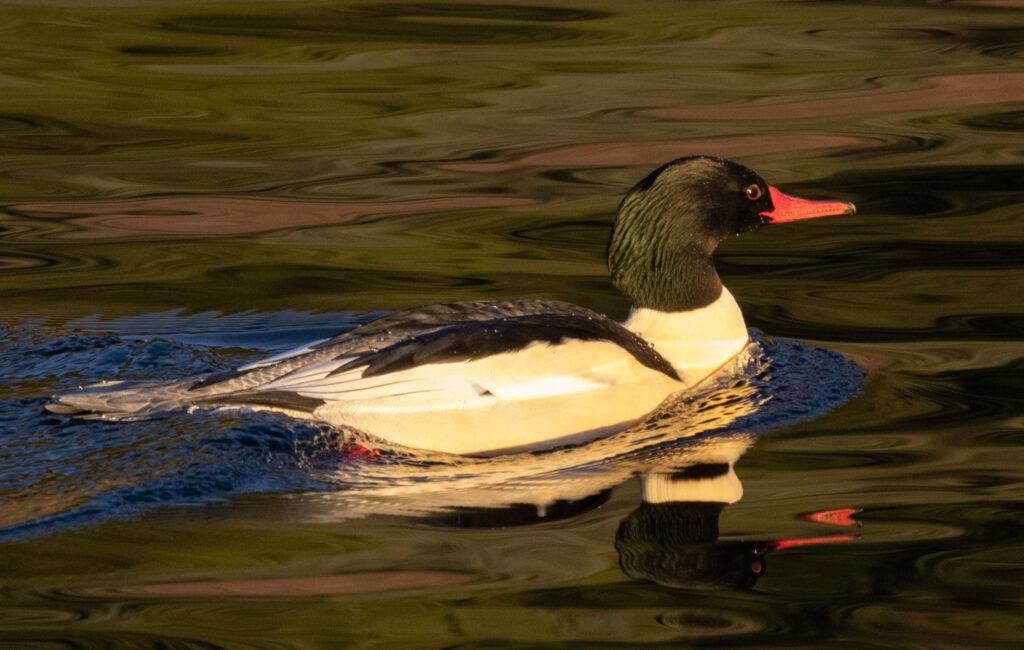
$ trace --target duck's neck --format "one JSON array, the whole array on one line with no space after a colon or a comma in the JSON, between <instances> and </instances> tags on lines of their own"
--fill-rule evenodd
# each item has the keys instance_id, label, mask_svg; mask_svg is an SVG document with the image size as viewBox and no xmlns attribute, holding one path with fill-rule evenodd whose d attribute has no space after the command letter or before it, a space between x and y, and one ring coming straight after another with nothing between
<instances>
[{"instance_id":1,"label":"duck's neck","mask_svg":"<svg viewBox=\"0 0 1024 650\"><path fill-rule=\"evenodd\" d=\"M722 287L719 297L704 307L681 311L664 311L643 307L633 309L624 325L645 339L674 366L684 383L689 386L697 383L715 371L741 351L748 341L748 335L742 313L734 298L726 288Z\"/></svg>"},{"instance_id":2,"label":"duck's neck","mask_svg":"<svg viewBox=\"0 0 1024 650\"><path fill-rule=\"evenodd\" d=\"M636 304L667 312L690 311L711 305L721 296L723 288L715 267L711 254L717 241L708 240L700 242L690 241L679 243L682 235L662 232L658 239L637 241L625 240L618 227L613 233L609 248L608 261L613 283Z\"/></svg>"}]
</instances>

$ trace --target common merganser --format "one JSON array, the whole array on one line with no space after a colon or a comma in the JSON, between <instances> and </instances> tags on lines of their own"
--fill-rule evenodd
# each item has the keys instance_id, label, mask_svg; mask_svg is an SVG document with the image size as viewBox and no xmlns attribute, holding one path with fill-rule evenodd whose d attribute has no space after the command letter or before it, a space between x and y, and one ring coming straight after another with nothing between
<instances>
[{"instance_id":1,"label":"common merganser","mask_svg":"<svg viewBox=\"0 0 1024 650\"><path fill-rule=\"evenodd\" d=\"M398 311L334 337L230 371L165 382L105 382L54 398L46 407L53 412L119 419L143 417L182 407L269 409L303 419L348 426L401 445L457 454L490 455L580 443L622 430L641 419L669 396L694 386L739 353L749 339L743 316L733 296L722 286L711 256L723 239L769 224L856 212L851 203L812 201L786 196L743 165L716 157L696 156L672 160L637 183L621 201L608 246L608 263L615 286L632 300L633 308L624 324L568 302L548 300L480 301L433 305Z\"/></svg>"}]
</instances>

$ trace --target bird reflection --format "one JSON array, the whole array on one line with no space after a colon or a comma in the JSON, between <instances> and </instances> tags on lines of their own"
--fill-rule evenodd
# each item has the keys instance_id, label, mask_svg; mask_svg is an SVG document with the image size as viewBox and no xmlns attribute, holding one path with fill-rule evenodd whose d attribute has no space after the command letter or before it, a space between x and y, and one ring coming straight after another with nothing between
<instances>
[{"instance_id":1,"label":"bird reflection","mask_svg":"<svg viewBox=\"0 0 1024 650\"><path fill-rule=\"evenodd\" d=\"M749 589L767 571L766 556L770 551L799 546L852 540L848 534L795 539L755 540L720 539L719 516L727 506L742 499L743 487L734 467L736 463L757 437L749 433L721 433L680 445L640 472L641 504L620 522L615 536L620 568L627 577L672 588L697 589ZM435 525L469 528L497 528L550 522L577 517L609 501L613 489L609 487L581 498L558 498L558 491L550 492L544 505L522 502L500 507L456 507L425 517L425 521ZM850 508L803 515L802 518L825 524L856 526Z\"/></svg>"},{"instance_id":2,"label":"bird reflection","mask_svg":"<svg viewBox=\"0 0 1024 650\"><path fill-rule=\"evenodd\" d=\"M676 588L750 588L764 572L768 543L761 541L719 540L719 516L724 508L742 497L743 487L734 469L735 462L755 442L754 434L725 433L701 438L658 455L658 463L644 467L633 467L641 476L641 504L620 522L614 539L621 569L630 578ZM518 503L499 508L460 507L427 517L426 521L435 525L494 528L548 522L574 517L600 506L609 499L612 491L610 487L581 498L557 498L557 491L549 494L546 504ZM611 481L623 474L607 475Z\"/></svg>"},{"instance_id":3,"label":"bird reflection","mask_svg":"<svg viewBox=\"0 0 1024 650\"><path fill-rule=\"evenodd\" d=\"M762 541L719 541L719 516L726 506L739 500L743 492L741 483L734 470L735 461L753 441L753 436L746 436L744 441L722 446L722 456L694 464L657 467L642 475L642 503L619 523L615 542L621 569L630 578L654 582L664 586L682 588L707 587L750 588L764 572L767 547Z\"/></svg>"}]
</instances>

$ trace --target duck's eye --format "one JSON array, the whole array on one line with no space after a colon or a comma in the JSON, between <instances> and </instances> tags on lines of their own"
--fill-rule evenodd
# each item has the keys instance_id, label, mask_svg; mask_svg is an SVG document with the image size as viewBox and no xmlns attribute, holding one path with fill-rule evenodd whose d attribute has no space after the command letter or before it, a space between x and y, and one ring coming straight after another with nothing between
<instances>
[{"instance_id":1,"label":"duck's eye","mask_svg":"<svg viewBox=\"0 0 1024 650\"><path fill-rule=\"evenodd\" d=\"M758 185L754 184L747 187L745 191L747 197L752 201L761 198L762 194L761 188Z\"/></svg>"}]
</instances>

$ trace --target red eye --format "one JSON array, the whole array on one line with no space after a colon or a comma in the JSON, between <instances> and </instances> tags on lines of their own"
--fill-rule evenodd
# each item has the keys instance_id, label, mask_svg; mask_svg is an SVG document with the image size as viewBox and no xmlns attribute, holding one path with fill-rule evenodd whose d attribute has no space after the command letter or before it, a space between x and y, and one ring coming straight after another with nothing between
<instances>
[{"instance_id":1,"label":"red eye","mask_svg":"<svg viewBox=\"0 0 1024 650\"><path fill-rule=\"evenodd\" d=\"M754 184L747 187L745 191L748 198L753 201L759 199L763 194L762 190L758 185Z\"/></svg>"}]
</instances>

